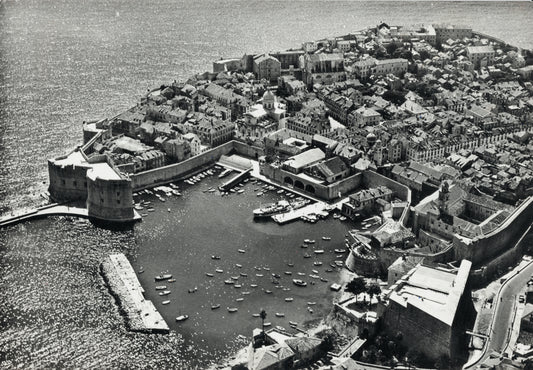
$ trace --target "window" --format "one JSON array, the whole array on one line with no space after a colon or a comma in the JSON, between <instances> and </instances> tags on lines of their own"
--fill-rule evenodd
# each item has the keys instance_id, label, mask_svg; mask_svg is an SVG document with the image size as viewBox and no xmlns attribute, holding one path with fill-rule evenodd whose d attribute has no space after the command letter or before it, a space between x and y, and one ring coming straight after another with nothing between
<instances>
[{"instance_id":1,"label":"window","mask_svg":"<svg viewBox=\"0 0 533 370\"><path fill-rule=\"evenodd\" d=\"M63 178L61 181L62 185L66 185L66 182Z\"/></svg>"}]
</instances>

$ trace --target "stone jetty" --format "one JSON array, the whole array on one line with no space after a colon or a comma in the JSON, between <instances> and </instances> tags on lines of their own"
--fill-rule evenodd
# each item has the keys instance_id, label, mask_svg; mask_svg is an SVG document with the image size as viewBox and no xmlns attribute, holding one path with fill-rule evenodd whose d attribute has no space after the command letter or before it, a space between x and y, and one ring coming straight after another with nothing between
<instances>
[{"instance_id":1,"label":"stone jetty","mask_svg":"<svg viewBox=\"0 0 533 370\"><path fill-rule=\"evenodd\" d=\"M144 298L144 290L140 284L134 271L131 265L124 254L111 254L101 265L101 272L109 287L111 292L115 297L120 307L121 313L125 316L127 325L129 330L134 331L150 333L169 333L169 328L165 321L157 310L152 302Z\"/></svg>"}]
</instances>

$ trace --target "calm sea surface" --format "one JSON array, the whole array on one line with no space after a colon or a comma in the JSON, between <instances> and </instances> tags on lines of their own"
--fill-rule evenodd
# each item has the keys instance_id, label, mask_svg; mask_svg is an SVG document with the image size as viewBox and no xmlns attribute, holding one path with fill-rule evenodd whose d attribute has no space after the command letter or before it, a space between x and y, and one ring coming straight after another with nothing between
<instances>
[{"instance_id":1,"label":"calm sea surface","mask_svg":"<svg viewBox=\"0 0 533 370\"><path fill-rule=\"evenodd\" d=\"M154 202L156 210L131 232L111 232L95 228L86 221L69 222L61 218L25 223L0 232L0 367L19 365L49 366L202 367L209 361L219 359L240 343L233 341L238 334L248 335L256 323L250 314L264 307L274 325L287 326L288 320L306 323L327 312L327 302L332 298L324 282L297 291L283 274L289 259L296 264L293 270L310 274L313 259L302 259L303 250L299 246L304 238L320 239L323 234L333 236L331 243L323 242L325 266L335 258L331 250L341 244L348 226L330 219L314 225L295 223L281 227L271 223L254 223L250 211L260 203L249 184L244 194L224 198L201 191L219 181L214 177L185 190L183 197L170 199L163 203ZM81 121L112 116L135 104L146 89L211 68L211 61L224 57L295 47L304 41L343 34L385 21L391 24L438 22L469 24L476 30L494 35L520 47L533 48L533 9L530 2L490 2L280 1L159 1L119 0L69 1L65 0L7 1L0 4L0 213L40 204L47 185L46 159L62 154L81 142ZM175 331L169 336L146 336L126 332L116 308L97 272L100 261L111 252L124 252L136 268L142 265L145 269L139 280ZM153 275L168 269L177 277L169 306L161 306L153 288ZM234 302L239 290L223 285L223 280L244 271L249 275L241 291L250 291L243 302ZM282 275L282 283L292 291L275 290L268 276L272 271ZM192 317L178 327L171 319L183 312ZM323 266L318 273L334 282L339 273L326 273ZM204 274L219 267L225 271L209 280ZM306 301L317 301L314 315L307 313ZM257 278L254 266L271 268ZM237 305L240 312L230 315L223 308ZM254 290L244 287L255 279L259 287ZM223 305L220 311L209 310L215 302ZM274 312L285 312L285 319L275 319ZM196 285L199 290L192 295L186 291ZM223 257L218 261L210 260L211 253ZM295 298L293 303L284 302L286 295ZM273 294L267 295L260 289L271 289Z\"/></svg>"}]
</instances>

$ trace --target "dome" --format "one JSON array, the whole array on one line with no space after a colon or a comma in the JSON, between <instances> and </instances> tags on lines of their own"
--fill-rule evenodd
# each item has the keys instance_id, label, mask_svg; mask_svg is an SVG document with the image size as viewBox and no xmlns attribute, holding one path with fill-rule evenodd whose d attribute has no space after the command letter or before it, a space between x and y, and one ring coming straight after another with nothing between
<instances>
[{"instance_id":1,"label":"dome","mask_svg":"<svg viewBox=\"0 0 533 370\"><path fill-rule=\"evenodd\" d=\"M366 138L368 145L373 145L377 140L377 138L375 134L373 133L369 133L366 137Z\"/></svg>"},{"instance_id":2,"label":"dome","mask_svg":"<svg viewBox=\"0 0 533 370\"><path fill-rule=\"evenodd\" d=\"M273 109L274 107L275 99L275 95L269 90L267 90L264 94L262 100L264 109Z\"/></svg>"}]
</instances>

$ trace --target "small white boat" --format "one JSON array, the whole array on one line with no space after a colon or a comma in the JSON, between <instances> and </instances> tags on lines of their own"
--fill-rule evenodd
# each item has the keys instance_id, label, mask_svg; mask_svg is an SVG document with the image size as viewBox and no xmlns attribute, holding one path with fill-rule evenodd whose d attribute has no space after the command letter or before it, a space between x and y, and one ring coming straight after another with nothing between
<instances>
[{"instance_id":1,"label":"small white boat","mask_svg":"<svg viewBox=\"0 0 533 370\"><path fill-rule=\"evenodd\" d=\"M238 252L242 254L244 254L246 251L243 249L238 249Z\"/></svg>"},{"instance_id":2,"label":"small white boat","mask_svg":"<svg viewBox=\"0 0 533 370\"><path fill-rule=\"evenodd\" d=\"M255 288L259 286L256 284L250 284L250 287Z\"/></svg>"},{"instance_id":3,"label":"small white boat","mask_svg":"<svg viewBox=\"0 0 533 370\"><path fill-rule=\"evenodd\" d=\"M265 293L268 294L272 294L272 291L268 290L265 290Z\"/></svg>"},{"instance_id":4,"label":"small white boat","mask_svg":"<svg viewBox=\"0 0 533 370\"><path fill-rule=\"evenodd\" d=\"M298 326L298 323L291 321L289 321L289 324L292 326Z\"/></svg>"},{"instance_id":5,"label":"small white boat","mask_svg":"<svg viewBox=\"0 0 533 370\"><path fill-rule=\"evenodd\" d=\"M286 315L284 313L280 313L276 312L275 315L277 317L283 317Z\"/></svg>"},{"instance_id":6,"label":"small white boat","mask_svg":"<svg viewBox=\"0 0 533 370\"><path fill-rule=\"evenodd\" d=\"M166 285L162 285L160 286L156 286L155 289L158 290L166 290L167 288L167 286Z\"/></svg>"},{"instance_id":7,"label":"small white boat","mask_svg":"<svg viewBox=\"0 0 533 370\"><path fill-rule=\"evenodd\" d=\"M295 299L291 297L288 297L284 299L286 300L284 301L289 302L291 302Z\"/></svg>"},{"instance_id":8,"label":"small white boat","mask_svg":"<svg viewBox=\"0 0 533 370\"><path fill-rule=\"evenodd\" d=\"M238 308L234 307L233 308L227 307L227 311L230 313L234 313L238 311Z\"/></svg>"},{"instance_id":9,"label":"small white boat","mask_svg":"<svg viewBox=\"0 0 533 370\"><path fill-rule=\"evenodd\" d=\"M324 250L320 249L316 250L313 252L316 254L323 254L324 252Z\"/></svg>"},{"instance_id":10,"label":"small white boat","mask_svg":"<svg viewBox=\"0 0 533 370\"><path fill-rule=\"evenodd\" d=\"M237 298L236 300L237 302L241 302L245 299L241 297L239 298Z\"/></svg>"},{"instance_id":11,"label":"small white boat","mask_svg":"<svg viewBox=\"0 0 533 370\"><path fill-rule=\"evenodd\" d=\"M253 313L252 316L255 317L260 317L260 314L258 313Z\"/></svg>"},{"instance_id":12,"label":"small white boat","mask_svg":"<svg viewBox=\"0 0 533 370\"><path fill-rule=\"evenodd\" d=\"M215 271L218 273L223 273L223 270L221 269L216 269Z\"/></svg>"},{"instance_id":13,"label":"small white boat","mask_svg":"<svg viewBox=\"0 0 533 370\"><path fill-rule=\"evenodd\" d=\"M166 290L164 291L159 293L160 296L163 296L168 295L172 292L168 290Z\"/></svg>"},{"instance_id":14,"label":"small white boat","mask_svg":"<svg viewBox=\"0 0 533 370\"><path fill-rule=\"evenodd\" d=\"M166 300L161 302L163 303L161 304L166 305L170 303L170 300Z\"/></svg>"},{"instance_id":15,"label":"small white boat","mask_svg":"<svg viewBox=\"0 0 533 370\"><path fill-rule=\"evenodd\" d=\"M212 305L211 308L213 310L220 308L222 306L219 304L214 304L216 305Z\"/></svg>"},{"instance_id":16,"label":"small white boat","mask_svg":"<svg viewBox=\"0 0 533 370\"><path fill-rule=\"evenodd\" d=\"M322 239L326 241L332 240L331 239L331 237L323 236Z\"/></svg>"},{"instance_id":17,"label":"small white boat","mask_svg":"<svg viewBox=\"0 0 533 370\"><path fill-rule=\"evenodd\" d=\"M272 324L270 322L266 322L262 325L265 327L270 327Z\"/></svg>"},{"instance_id":18,"label":"small white boat","mask_svg":"<svg viewBox=\"0 0 533 370\"><path fill-rule=\"evenodd\" d=\"M181 315L177 317L176 316L176 321L179 322L187 320L190 317L187 315Z\"/></svg>"},{"instance_id":19,"label":"small white boat","mask_svg":"<svg viewBox=\"0 0 533 370\"><path fill-rule=\"evenodd\" d=\"M241 268L242 268L242 265L240 264L235 264L236 267Z\"/></svg>"},{"instance_id":20,"label":"small white boat","mask_svg":"<svg viewBox=\"0 0 533 370\"><path fill-rule=\"evenodd\" d=\"M225 284L230 285L234 284L234 281L230 279L228 279L224 281Z\"/></svg>"},{"instance_id":21,"label":"small white boat","mask_svg":"<svg viewBox=\"0 0 533 370\"><path fill-rule=\"evenodd\" d=\"M234 288L239 289L243 286L240 284L236 284L235 283Z\"/></svg>"}]
</instances>

